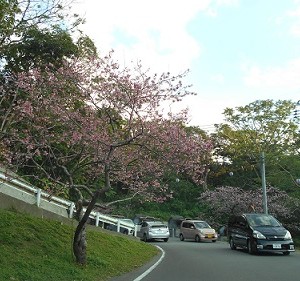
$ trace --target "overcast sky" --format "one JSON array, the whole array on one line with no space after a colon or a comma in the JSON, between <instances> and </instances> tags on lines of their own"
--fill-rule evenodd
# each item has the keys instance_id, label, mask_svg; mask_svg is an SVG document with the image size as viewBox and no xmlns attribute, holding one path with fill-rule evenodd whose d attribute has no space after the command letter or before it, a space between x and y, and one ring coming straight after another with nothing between
<instances>
[{"instance_id":1,"label":"overcast sky","mask_svg":"<svg viewBox=\"0 0 300 281\"><path fill-rule=\"evenodd\" d=\"M144 66L160 73L169 71L173 74L177 74L189 68L190 72L184 83L193 85L192 89L198 95L187 99L181 106L190 108L190 125L198 125L203 128L209 128L212 124L222 122L223 110L227 107L234 107L248 104L260 99L287 99L297 102L300 98L300 0L160 0L76 0L79 5L72 7L87 19L83 29L86 34L91 37L96 44L100 53L105 54L112 48L115 52L116 58L123 67L133 61L141 60Z\"/></svg>"}]
</instances>

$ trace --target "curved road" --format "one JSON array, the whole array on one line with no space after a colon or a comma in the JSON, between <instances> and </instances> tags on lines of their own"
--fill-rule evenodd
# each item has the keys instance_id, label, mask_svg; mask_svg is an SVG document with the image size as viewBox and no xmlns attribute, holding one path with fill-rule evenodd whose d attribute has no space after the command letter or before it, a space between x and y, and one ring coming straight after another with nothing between
<instances>
[{"instance_id":1,"label":"curved road","mask_svg":"<svg viewBox=\"0 0 300 281\"><path fill-rule=\"evenodd\" d=\"M198 243L191 241L181 241L177 238L171 238L168 243L160 242L152 242L153 245L157 245L164 250L165 256L157 266L143 278L140 276L155 263L160 257L148 264L132 273L116 278L111 281L157 281L161 280L168 281L215 281L219 280L226 281L289 281L295 281L300 280L300 255L297 251L287 256L280 254L268 254L250 255L246 252L242 250L231 250L227 242L218 241L215 243Z\"/></svg>"}]
</instances>

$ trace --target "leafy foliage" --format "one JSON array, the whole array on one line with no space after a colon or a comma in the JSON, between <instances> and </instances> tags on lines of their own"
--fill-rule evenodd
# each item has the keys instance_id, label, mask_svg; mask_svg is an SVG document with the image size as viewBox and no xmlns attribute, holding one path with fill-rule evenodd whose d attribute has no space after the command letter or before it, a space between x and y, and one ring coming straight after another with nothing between
<instances>
[{"instance_id":1,"label":"leafy foliage","mask_svg":"<svg viewBox=\"0 0 300 281\"><path fill-rule=\"evenodd\" d=\"M70 34L57 26L53 31L45 29L41 30L34 27L26 30L22 35L22 41L12 42L2 53L2 58L6 61L5 69L14 72L26 71L35 67L43 68L46 65L50 64L57 68L61 65L64 58L73 56L78 54L77 46L72 41Z\"/></svg>"},{"instance_id":2,"label":"leafy foliage","mask_svg":"<svg viewBox=\"0 0 300 281\"><path fill-rule=\"evenodd\" d=\"M268 183L272 185L280 186L278 182L270 181L276 178L268 177L269 173L273 174L277 172L281 169L281 159L292 159L294 155L299 155L299 147L298 143L299 137L298 127L295 121L291 118L291 114L295 106L294 102L282 100L277 101L267 100L259 100L243 107L231 108L227 108L224 112L226 123L217 126L217 131L214 137L217 148L216 153L219 164L214 165L212 171L211 180L216 180L222 184L226 183L232 185L248 188L261 185L260 172L261 165L260 160L261 153L264 152L266 156L267 176ZM227 176L231 171L234 175L231 179ZM286 170L293 171L291 164ZM292 175L286 173L287 178ZM293 174L294 180L297 175ZM285 166L289 161L285 161Z\"/></svg>"},{"instance_id":3,"label":"leafy foliage","mask_svg":"<svg viewBox=\"0 0 300 281\"><path fill-rule=\"evenodd\" d=\"M70 15L67 12L70 11L69 6L73 1L57 0L0 0L0 54L2 55L3 51L9 49L11 43L23 42L24 34L28 30L42 30L47 26L50 30L54 27L61 26L62 29L67 30L72 30L79 26L84 21L74 14Z\"/></svg>"}]
</instances>

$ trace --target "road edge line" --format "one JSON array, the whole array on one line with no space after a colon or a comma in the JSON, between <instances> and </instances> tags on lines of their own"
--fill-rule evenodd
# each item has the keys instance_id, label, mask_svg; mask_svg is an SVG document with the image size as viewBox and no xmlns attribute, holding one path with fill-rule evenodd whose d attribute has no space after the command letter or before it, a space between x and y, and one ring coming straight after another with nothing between
<instances>
[{"instance_id":1,"label":"road edge line","mask_svg":"<svg viewBox=\"0 0 300 281\"><path fill-rule=\"evenodd\" d=\"M159 260L154 264L147 270L142 274L133 280L134 281L139 281L141 280L152 271L156 268L163 259L165 256L165 251L160 247L156 245L155 245L161 252L162 254Z\"/></svg>"}]
</instances>

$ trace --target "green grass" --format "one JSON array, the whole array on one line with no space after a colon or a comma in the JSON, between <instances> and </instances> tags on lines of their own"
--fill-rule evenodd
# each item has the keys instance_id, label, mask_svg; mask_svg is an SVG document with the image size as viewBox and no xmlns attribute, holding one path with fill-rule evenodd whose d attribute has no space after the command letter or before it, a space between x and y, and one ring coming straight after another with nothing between
<instances>
[{"instance_id":1,"label":"green grass","mask_svg":"<svg viewBox=\"0 0 300 281\"><path fill-rule=\"evenodd\" d=\"M80 266L75 264L72 252L72 240L75 227L64 225L58 222L49 220L36 218L10 211L4 210L0 210L0 280L19 281L82 281L98 281L107 280L113 276L117 276L130 271L142 265L153 258L158 252L158 249L152 245L117 235L112 235L90 229L87 230L87 239L88 243L87 250L88 262L86 266Z\"/></svg>"}]
</instances>

